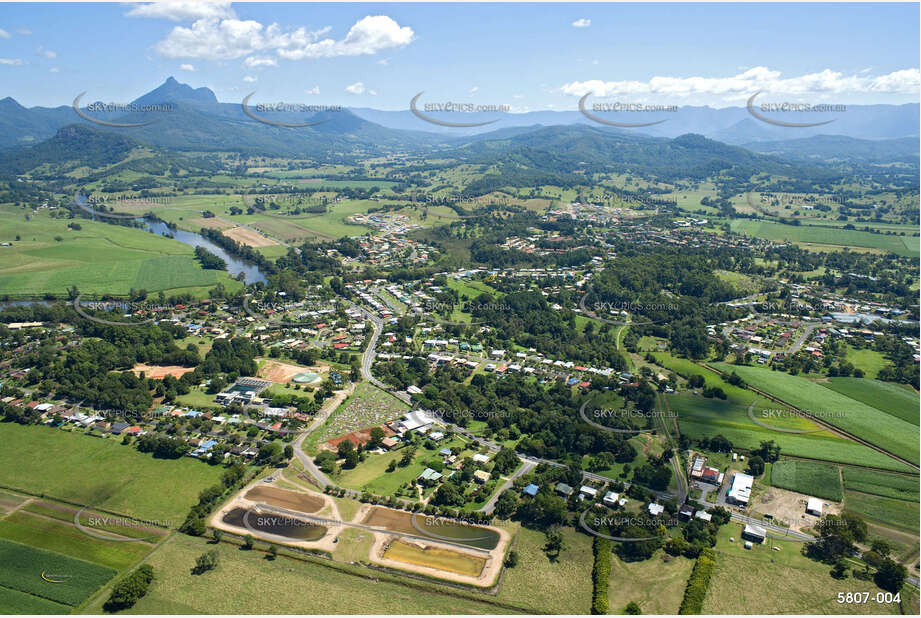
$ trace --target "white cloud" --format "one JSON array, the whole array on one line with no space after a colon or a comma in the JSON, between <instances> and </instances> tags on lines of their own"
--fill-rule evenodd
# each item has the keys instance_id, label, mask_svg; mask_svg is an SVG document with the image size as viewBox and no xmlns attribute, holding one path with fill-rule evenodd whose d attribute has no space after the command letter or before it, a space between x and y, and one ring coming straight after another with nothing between
<instances>
[{"instance_id":1,"label":"white cloud","mask_svg":"<svg viewBox=\"0 0 921 618\"><path fill-rule=\"evenodd\" d=\"M478 86L474 86L468 91L468 95L473 95L479 91L479 87Z\"/></svg>"},{"instance_id":2,"label":"white cloud","mask_svg":"<svg viewBox=\"0 0 921 618\"><path fill-rule=\"evenodd\" d=\"M31 29L25 28L17 28L16 32L21 35L31 35L32 33Z\"/></svg>"},{"instance_id":3,"label":"white cloud","mask_svg":"<svg viewBox=\"0 0 921 618\"><path fill-rule=\"evenodd\" d=\"M585 28L591 26L591 19L581 18L573 22L572 21L572 26L578 28Z\"/></svg>"},{"instance_id":4,"label":"white cloud","mask_svg":"<svg viewBox=\"0 0 921 618\"><path fill-rule=\"evenodd\" d=\"M235 16L229 2L221 1L208 1L194 0L190 1L174 0L167 0L154 3L136 5L126 15L130 17L155 18L163 18L175 21L186 21L207 18L227 18Z\"/></svg>"},{"instance_id":5,"label":"white cloud","mask_svg":"<svg viewBox=\"0 0 921 618\"><path fill-rule=\"evenodd\" d=\"M60 71L60 69L56 67L49 69L49 72L54 73L59 73Z\"/></svg>"},{"instance_id":6,"label":"white cloud","mask_svg":"<svg viewBox=\"0 0 921 618\"><path fill-rule=\"evenodd\" d=\"M190 64L182 64L179 66L180 70L185 71L192 72L196 71L194 65Z\"/></svg>"},{"instance_id":7,"label":"white cloud","mask_svg":"<svg viewBox=\"0 0 921 618\"><path fill-rule=\"evenodd\" d=\"M0 58L0 65L16 66L20 66L25 63L20 59Z\"/></svg>"},{"instance_id":8,"label":"white cloud","mask_svg":"<svg viewBox=\"0 0 921 618\"><path fill-rule=\"evenodd\" d=\"M44 49L44 46L39 46L36 51L36 55L43 56L50 59L53 59L57 57L57 54L53 51Z\"/></svg>"},{"instance_id":9,"label":"white cloud","mask_svg":"<svg viewBox=\"0 0 921 618\"><path fill-rule=\"evenodd\" d=\"M383 58L375 62L379 65L386 66L389 64L389 59Z\"/></svg>"},{"instance_id":10,"label":"white cloud","mask_svg":"<svg viewBox=\"0 0 921 618\"><path fill-rule=\"evenodd\" d=\"M234 59L257 52L274 52L281 58L292 60L311 59L328 57L370 55L388 49L408 45L415 35L410 27L402 27L388 16L366 16L353 25L343 39L322 38L332 29L328 26L312 32L303 27L285 33L277 23L266 26L257 21L232 18L205 18L194 21L190 27L175 26L166 38L155 45L156 51L164 56L173 58Z\"/></svg>"},{"instance_id":11,"label":"white cloud","mask_svg":"<svg viewBox=\"0 0 921 618\"><path fill-rule=\"evenodd\" d=\"M257 78L252 76L245 76L243 79L244 82L252 83L257 81Z\"/></svg>"},{"instance_id":12,"label":"white cloud","mask_svg":"<svg viewBox=\"0 0 921 618\"><path fill-rule=\"evenodd\" d=\"M251 56L244 59L243 66L246 68L269 67L277 67L278 63L275 59L267 57L261 57Z\"/></svg>"},{"instance_id":13,"label":"white cloud","mask_svg":"<svg viewBox=\"0 0 921 618\"><path fill-rule=\"evenodd\" d=\"M8 39L12 36L5 30L1 28L0 29L0 38Z\"/></svg>"},{"instance_id":14,"label":"white cloud","mask_svg":"<svg viewBox=\"0 0 921 618\"><path fill-rule=\"evenodd\" d=\"M848 75L828 69L814 73L782 79L781 72L760 66L729 77L684 77L656 76L646 81L613 81L591 80L564 84L560 89L565 95L582 96L590 92L596 96L631 95L639 97L654 95L675 98L714 96L737 100L744 99L759 91L776 95L793 95L816 94L824 97L849 93L884 93L917 94L921 85L921 74L917 68L901 70L885 75L874 77L859 75Z\"/></svg>"},{"instance_id":15,"label":"white cloud","mask_svg":"<svg viewBox=\"0 0 921 618\"><path fill-rule=\"evenodd\" d=\"M365 85L361 82L357 82L345 87L345 91L351 94L359 95L364 93L366 89L365 90Z\"/></svg>"},{"instance_id":16,"label":"white cloud","mask_svg":"<svg viewBox=\"0 0 921 618\"><path fill-rule=\"evenodd\" d=\"M306 93L310 95L319 95L320 91L319 86L315 86L309 90L305 90Z\"/></svg>"}]
</instances>

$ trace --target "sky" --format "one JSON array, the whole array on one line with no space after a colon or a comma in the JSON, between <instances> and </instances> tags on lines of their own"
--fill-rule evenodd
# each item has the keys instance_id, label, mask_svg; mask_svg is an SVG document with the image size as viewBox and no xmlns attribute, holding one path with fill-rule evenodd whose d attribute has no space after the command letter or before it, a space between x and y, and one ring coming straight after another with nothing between
<instances>
[{"instance_id":1,"label":"sky","mask_svg":"<svg viewBox=\"0 0 921 618\"><path fill-rule=\"evenodd\" d=\"M602 4L241 3L175 2L155 3L0 3L0 98L10 96L26 106L68 106L84 90L88 101L128 102L160 85L169 75L194 87L209 86L221 101L236 102L256 90L252 101L336 105L405 111L414 95L424 91L424 101L508 106L513 111L576 110L580 96L590 93L600 101L676 105L742 106L758 90L761 102L858 104L919 102L919 3L711 4Z\"/></svg>"}]
</instances>

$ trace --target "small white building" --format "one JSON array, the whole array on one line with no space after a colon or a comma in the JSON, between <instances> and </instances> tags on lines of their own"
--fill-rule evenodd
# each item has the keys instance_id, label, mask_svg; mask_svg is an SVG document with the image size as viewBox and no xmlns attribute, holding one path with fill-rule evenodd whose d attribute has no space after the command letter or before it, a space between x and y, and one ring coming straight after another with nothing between
<instances>
[{"instance_id":1,"label":"small white building","mask_svg":"<svg viewBox=\"0 0 921 618\"><path fill-rule=\"evenodd\" d=\"M651 516L656 516L661 515L664 511L664 506L657 503L650 503L648 506L648 511Z\"/></svg>"},{"instance_id":2,"label":"small white building","mask_svg":"<svg viewBox=\"0 0 921 618\"><path fill-rule=\"evenodd\" d=\"M608 506L613 507L617 505L619 498L619 494L615 492L610 491L605 494L602 500L603 503Z\"/></svg>"},{"instance_id":3,"label":"small white building","mask_svg":"<svg viewBox=\"0 0 921 618\"><path fill-rule=\"evenodd\" d=\"M808 514L820 517L822 516L823 508L823 504L821 500L817 498L810 497L807 501L806 512Z\"/></svg>"},{"instance_id":4,"label":"small white building","mask_svg":"<svg viewBox=\"0 0 921 618\"><path fill-rule=\"evenodd\" d=\"M579 491L580 495L593 500L597 498L597 489L588 486L582 485Z\"/></svg>"}]
</instances>

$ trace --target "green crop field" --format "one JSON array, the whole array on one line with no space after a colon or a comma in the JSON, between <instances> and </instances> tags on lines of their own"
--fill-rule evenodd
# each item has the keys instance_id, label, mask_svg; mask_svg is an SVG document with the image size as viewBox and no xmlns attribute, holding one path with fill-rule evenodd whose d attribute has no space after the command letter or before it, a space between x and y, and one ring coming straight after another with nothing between
<instances>
[{"instance_id":1,"label":"green crop field","mask_svg":"<svg viewBox=\"0 0 921 618\"><path fill-rule=\"evenodd\" d=\"M188 510L197 500L198 492L219 482L222 469L190 458L171 460L155 459L117 441L86 436L41 426L26 426L0 422L0 485L37 494L41 493L73 502L90 505L176 528L183 521Z\"/></svg>"},{"instance_id":2,"label":"green crop field","mask_svg":"<svg viewBox=\"0 0 921 618\"><path fill-rule=\"evenodd\" d=\"M868 232L803 225L793 226L754 219L736 219L731 222L731 231L770 240L794 242L807 242L828 245L859 247L883 250L902 256L919 257L919 241L917 237L876 234Z\"/></svg>"},{"instance_id":3,"label":"green crop field","mask_svg":"<svg viewBox=\"0 0 921 618\"><path fill-rule=\"evenodd\" d=\"M847 489L845 493L845 509L856 513L867 519L917 534L919 517L919 503L865 494Z\"/></svg>"},{"instance_id":4,"label":"green crop field","mask_svg":"<svg viewBox=\"0 0 921 618\"><path fill-rule=\"evenodd\" d=\"M67 605L75 606L83 601L115 575L116 571L112 569L55 553L0 539L0 589L8 588ZM56 580L51 583L42 577L43 572L47 579Z\"/></svg>"},{"instance_id":5,"label":"green crop field","mask_svg":"<svg viewBox=\"0 0 921 618\"><path fill-rule=\"evenodd\" d=\"M71 524L36 516L20 511L0 521L0 538L27 544L31 546L86 560L118 570L126 568L136 563L154 547L150 543L133 542L107 541L95 538L83 533Z\"/></svg>"},{"instance_id":6,"label":"green crop field","mask_svg":"<svg viewBox=\"0 0 921 618\"><path fill-rule=\"evenodd\" d=\"M714 363L714 367L725 372L734 371L749 384L801 409L822 415L824 421L915 463L919 462L919 450L917 426L801 377L761 368Z\"/></svg>"},{"instance_id":7,"label":"green crop field","mask_svg":"<svg viewBox=\"0 0 921 618\"><path fill-rule=\"evenodd\" d=\"M786 489L811 496L837 501L841 501L843 497L839 470L837 466L822 463L785 459L773 463L771 471L771 484L776 487Z\"/></svg>"},{"instance_id":8,"label":"green crop field","mask_svg":"<svg viewBox=\"0 0 921 618\"><path fill-rule=\"evenodd\" d=\"M213 286L219 281L237 288L224 271L205 270L195 261L192 248L182 243L140 230L84 220L55 219L43 214L34 215L27 221L24 215L9 208L0 209L0 242L11 242L12 246L0 248L0 293L16 297L39 296L48 293L63 295L74 284L84 294L104 294L125 295L133 288L152 292L164 290L174 291ZM66 226L71 221L78 222L82 230L69 230Z\"/></svg>"},{"instance_id":9,"label":"green crop field","mask_svg":"<svg viewBox=\"0 0 921 618\"><path fill-rule=\"evenodd\" d=\"M692 393L666 394L668 405L677 416L681 433L695 439L709 438L721 433L736 447L751 450L759 447L761 441L772 440L780 446L784 454L836 462L877 467L894 470L911 470L908 466L866 446L834 435L825 431L801 434L784 433L755 424L748 415L748 406L716 399L707 399ZM775 409L778 405L761 398L753 410L756 418L763 423L783 427L773 418L760 418L761 409ZM806 418L784 419L804 424L800 429L818 428Z\"/></svg>"},{"instance_id":10,"label":"green crop field","mask_svg":"<svg viewBox=\"0 0 921 618\"><path fill-rule=\"evenodd\" d=\"M918 503L919 499L919 478L915 476L909 476L883 473L875 471L845 467L843 471L845 488L854 491Z\"/></svg>"},{"instance_id":11,"label":"green crop field","mask_svg":"<svg viewBox=\"0 0 921 618\"><path fill-rule=\"evenodd\" d=\"M839 377L829 378L829 383L821 382L822 385L834 391L883 411L915 425L919 425L919 396L907 386L865 378Z\"/></svg>"},{"instance_id":12,"label":"green crop field","mask_svg":"<svg viewBox=\"0 0 921 618\"><path fill-rule=\"evenodd\" d=\"M0 586L0 614L68 614L71 608L65 605L29 594Z\"/></svg>"}]
</instances>

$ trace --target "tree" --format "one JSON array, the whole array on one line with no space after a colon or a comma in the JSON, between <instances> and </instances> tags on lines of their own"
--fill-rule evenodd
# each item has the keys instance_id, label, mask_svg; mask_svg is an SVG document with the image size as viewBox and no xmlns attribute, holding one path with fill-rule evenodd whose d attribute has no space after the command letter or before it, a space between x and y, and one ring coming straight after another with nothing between
<instances>
[{"instance_id":1,"label":"tree","mask_svg":"<svg viewBox=\"0 0 921 618\"><path fill-rule=\"evenodd\" d=\"M551 560L556 560L565 547L565 543L561 527L558 525L552 525L545 531L546 541L544 551Z\"/></svg>"},{"instance_id":2,"label":"tree","mask_svg":"<svg viewBox=\"0 0 921 618\"><path fill-rule=\"evenodd\" d=\"M847 577L848 566L846 562L843 558L839 558L836 562L830 573L833 578L841 580Z\"/></svg>"},{"instance_id":3,"label":"tree","mask_svg":"<svg viewBox=\"0 0 921 618\"><path fill-rule=\"evenodd\" d=\"M112 612L118 611L132 607L139 599L146 595L150 584L154 578L153 568L148 564L143 564L139 568L115 585L109 598L104 605L105 611Z\"/></svg>"},{"instance_id":4,"label":"tree","mask_svg":"<svg viewBox=\"0 0 921 618\"><path fill-rule=\"evenodd\" d=\"M192 570L193 574L198 575L202 574L217 567L219 555L217 550L212 549L199 556L196 560L195 566Z\"/></svg>"},{"instance_id":5,"label":"tree","mask_svg":"<svg viewBox=\"0 0 921 618\"><path fill-rule=\"evenodd\" d=\"M761 456L754 456L749 458L748 465L748 469L749 473L753 476L760 476L764 473L765 467L765 463Z\"/></svg>"},{"instance_id":6,"label":"tree","mask_svg":"<svg viewBox=\"0 0 921 618\"><path fill-rule=\"evenodd\" d=\"M278 552L279 550L277 545L273 543L269 546L268 550L270 559L273 560L277 558Z\"/></svg>"},{"instance_id":7,"label":"tree","mask_svg":"<svg viewBox=\"0 0 921 618\"><path fill-rule=\"evenodd\" d=\"M251 535L247 535L244 539L243 549L249 550L253 549L254 545L254 539Z\"/></svg>"},{"instance_id":8,"label":"tree","mask_svg":"<svg viewBox=\"0 0 921 618\"><path fill-rule=\"evenodd\" d=\"M285 445L283 453L286 460L290 460L294 455L294 450L292 445L288 444L289 445Z\"/></svg>"},{"instance_id":9,"label":"tree","mask_svg":"<svg viewBox=\"0 0 921 618\"><path fill-rule=\"evenodd\" d=\"M215 543L219 543L220 542L223 535L222 531L218 529L214 529L212 533L213 539Z\"/></svg>"},{"instance_id":10,"label":"tree","mask_svg":"<svg viewBox=\"0 0 921 618\"><path fill-rule=\"evenodd\" d=\"M894 593L899 592L902 588L908 575L907 570L903 565L899 564L890 558L885 559L874 576L874 581L881 589Z\"/></svg>"},{"instance_id":11,"label":"tree","mask_svg":"<svg viewBox=\"0 0 921 618\"><path fill-rule=\"evenodd\" d=\"M517 565L519 557L517 551L512 550L508 555L505 561L505 566L508 568L513 568Z\"/></svg>"},{"instance_id":12,"label":"tree","mask_svg":"<svg viewBox=\"0 0 921 618\"><path fill-rule=\"evenodd\" d=\"M636 602L630 602L625 608L625 613L631 615L641 615L642 613L641 609Z\"/></svg>"},{"instance_id":13,"label":"tree","mask_svg":"<svg viewBox=\"0 0 921 618\"><path fill-rule=\"evenodd\" d=\"M370 435L370 439L368 443L368 448L379 448L385 436L384 431L379 427L375 427L371 429Z\"/></svg>"}]
</instances>

